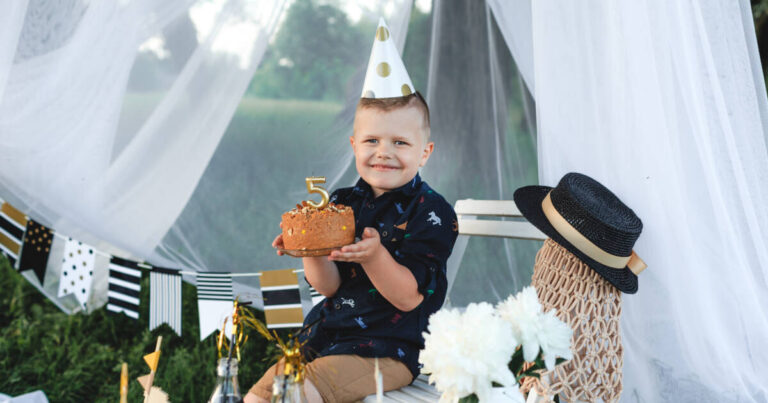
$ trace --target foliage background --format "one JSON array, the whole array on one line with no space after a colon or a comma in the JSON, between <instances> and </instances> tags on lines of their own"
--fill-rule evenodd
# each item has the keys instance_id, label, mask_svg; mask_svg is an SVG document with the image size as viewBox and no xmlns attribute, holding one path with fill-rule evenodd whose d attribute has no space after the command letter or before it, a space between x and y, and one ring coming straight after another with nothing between
<instances>
[{"instance_id":1,"label":"foliage background","mask_svg":"<svg viewBox=\"0 0 768 403\"><path fill-rule=\"evenodd\" d=\"M183 283L183 336L178 338L166 325L148 332L148 275L143 280L141 320L134 321L122 316L111 316L101 309L89 315L65 315L30 285L0 255L0 392L13 396L42 389L52 402L97 402L117 400L121 362L128 362L131 380L129 402L141 401L141 391L134 379L148 372L141 356L153 351L157 335L164 335L164 345L156 382L177 402L201 402L207 399L214 386L217 354L213 335L200 342L195 287ZM259 133L301 133L308 123L328 128L345 104L360 89L347 87L338 77L348 77L359 72L352 61L360 58L352 50L368 48L373 25L364 19L353 23L341 9L339 1L295 0L289 9L285 21L252 81L219 147L231 158L219 171L207 171L199 186L215 186L222 183L249 183L249 150L255 138L267 138ZM134 66L130 83L142 83L126 98L123 113L141 115L160 99L168 72L184 63L189 54L172 54L164 58L150 52L141 52ZM414 7L403 57L417 89L426 86L431 14ZM258 379L277 351L255 334L244 349L239 378L241 387L246 390ZM751 0L762 64L768 61L768 0ZM183 19L165 34L165 41L185 41L186 45L175 49L194 49L194 27L190 20ZM221 230L239 233L262 233L265 229L245 219L212 220L211 224L237 221L240 227ZM509 102L509 127L523 127L523 114L521 102ZM241 188L229 186L216 193L222 198L249 197ZM239 212L225 211L221 214L236 214L236 218L258 217L258 203L252 203L249 211ZM514 130L510 144L532 141L529 134ZM288 136L271 136L276 149L293 140ZM276 154L273 161L276 171L290 169ZM226 246L227 239L200 243L215 248ZM328 31L318 35L305 29L319 26ZM312 41L315 36L336 38L334 42ZM535 159L526 161L535 173ZM220 180L222 175L228 175L228 181Z\"/></svg>"}]
</instances>

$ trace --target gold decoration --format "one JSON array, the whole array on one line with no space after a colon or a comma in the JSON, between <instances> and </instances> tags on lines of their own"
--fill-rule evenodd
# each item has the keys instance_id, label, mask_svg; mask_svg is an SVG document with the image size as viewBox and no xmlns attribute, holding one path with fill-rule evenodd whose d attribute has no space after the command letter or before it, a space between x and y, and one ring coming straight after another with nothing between
<instances>
[{"instance_id":1,"label":"gold decoration","mask_svg":"<svg viewBox=\"0 0 768 403\"><path fill-rule=\"evenodd\" d=\"M391 69L388 63L386 62L382 62L377 65L376 70L377 74L382 77L386 77L390 75Z\"/></svg>"},{"instance_id":2,"label":"gold decoration","mask_svg":"<svg viewBox=\"0 0 768 403\"><path fill-rule=\"evenodd\" d=\"M150 392L160 389L152 386L154 379L161 352L160 348L162 343L162 336L159 336L156 343L156 348L154 352L146 355L143 357L145 361L150 368L150 373L138 378L137 380L142 386L144 390L144 402L147 403L154 400L150 398Z\"/></svg>"},{"instance_id":3,"label":"gold decoration","mask_svg":"<svg viewBox=\"0 0 768 403\"><path fill-rule=\"evenodd\" d=\"M412 91L409 85L407 84L403 84L401 88L401 93L402 91L403 96L407 96L412 94Z\"/></svg>"},{"instance_id":4,"label":"gold decoration","mask_svg":"<svg viewBox=\"0 0 768 403\"><path fill-rule=\"evenodd\" d=\"M121 373L120 386L120 403L128 403L127 397L128 395L128 370L127 363L122 363Z\"/></svg>"},{"instance_id":5,"label":"gold decoration","mask_svg":"<svg viewBox=\"0 0 768 403\"><path fill-rule=\"evenodd\" d=\"M390 34L387 28L382 26L379 26L376 32L376 39L377 39L382 42L387 40L390 36Z\"/></svg>"},{"instance_id":6,"label":"gold decoration","mask_svg":"<svg viewBox=\"0 0 768 403\"><path fill-rule=\"evenodd\" d=\"M307 177L305 180L308 193L316 193L321 195L321 202L317 203L311 200L307 200L307 204L317 209L321 209L325 208L328 204L329 200L329 195L327 191L322 187L316 184L321 184L326 182L326 177Z\"/></svg>"}]
</instances>

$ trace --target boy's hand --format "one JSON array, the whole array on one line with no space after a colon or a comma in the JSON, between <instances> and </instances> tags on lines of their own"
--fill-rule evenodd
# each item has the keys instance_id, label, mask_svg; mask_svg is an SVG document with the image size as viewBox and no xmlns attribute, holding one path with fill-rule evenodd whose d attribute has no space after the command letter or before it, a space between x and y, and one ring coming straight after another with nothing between
<instances>
[{"instance_id":1,"label":"boy's hand","mask_svg":"<svg viewBox=\"0 0 768 403\"><path fill-rule=\"evenodd\" d=\"M362 234L362 240L354 244L344 246L340 250L332 251L328 259L329 260L352 262L364 264L382 251L383 247L381 244L379 234L374 228L366 227Z\"/></svg>"},{"instance_id":2,"label":"boy's hand","mask_svg":"<svg viewBox=\"0 0 768 403\"><path fill-rule=\"evenodd\" d=\"M277 248L284 249L283 239L282 234L280 234L273 240L272 245L272 247L277 249ZM278 249L276 252L278 256L282 256L285 254L280 250Z\"/></svg>"}]
</instances>

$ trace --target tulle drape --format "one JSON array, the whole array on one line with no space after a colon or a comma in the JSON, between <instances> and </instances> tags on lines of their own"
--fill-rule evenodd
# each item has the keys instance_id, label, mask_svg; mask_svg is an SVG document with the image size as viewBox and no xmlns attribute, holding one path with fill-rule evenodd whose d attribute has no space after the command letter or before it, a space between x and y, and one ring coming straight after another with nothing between
<instances>
[{"instance_id":1,"label":"tulle drape","mask_svg":"<svg viewBox=\"0 0 768 403\"><path fill-rule=\"evenodd\" d=\"M766 259L768 255L768 154L766 150L766 101L749 2L696 1L692 2L647 1L591 4L590 8L556 1L534 1L533 6L533 35L541 183L553 186L568 171L584 172L605 184L640 215L645 227L635 249L649 265L640 276L639 293L624 298L622 328L625 351L623 401L765 402L768 398L768 291Z\"/></svg>"}]
</instances>

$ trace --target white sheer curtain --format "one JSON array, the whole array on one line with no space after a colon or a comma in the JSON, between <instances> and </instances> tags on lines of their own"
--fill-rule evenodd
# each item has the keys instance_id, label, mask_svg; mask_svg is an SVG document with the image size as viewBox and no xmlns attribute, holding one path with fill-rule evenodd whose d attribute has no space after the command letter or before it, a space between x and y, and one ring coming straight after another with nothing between
<instances>
[{"instance_id":1,"label":"white sheer curtain","mask_svg":"<svg viewBox=\"0 0 768 403\"><path fill-rule=\"evenodd\" d=\"M639 293L624 297L622 333L625 348L623 401L768 402L768 155L764 138L768 126L765 90L756 45L749 1L673 1L655 0L582 4L545 0L533 1L532 14L540 176L542 184L553 185L568 171L584 172L605 184L638 213L646 226L635 248L649 266L640 276Z\"/></svg>"},{"instance_id":2,"label":"white sheer curtain","mask_svg":"<svg viewBox=\"0 0 768 403\"><path fill-rule=\"evenodd\" d=\"M33 0L13 3L2 17L0 44L0 196L39 221L67 235L95 245L102 251L148 259L153 257L154 250L184 208L228 124L262 56L284 8L285 0L250 2L238 0L195 2L191 0L107 2ZM141 105L148 113L134 117L124 106L129 79L141 48L161 40L177 20L191 17L195 12L202 17L186 42L193 44L178 69L168 74L169 87ZM62 307L67 303L55 297L57 281L46 281L46 294ZM106 287L94 287L94 307L105 299ZM118 129L128 121L134 129L126 136L118 139ZM152 263L178 266L178 262L154 257ZM159 49L175 53L177 44L165 43ZM58 267L49 264L49 278L57 279Z\"/></svg>"},{"instance_id":3,"label":"white sheer curtain","mask_svg":"<svg viewBox=\"0 0 768 403\"><path fill-rule=\"evenodd\" d=\"M260 2L258 6L235 0L215 2L219 7L209 11L214 17L208 32L200 32L200 42L173 80L172 85L136 132L117 154L113 154L116 132L129 76L140 45L190 10L191 0L114 2L50 1L32 0L25 13L13 11L2 18L12 19L10 27L23 23L17 46L4 42L2 50L17 49L11 66L0 66L0 79L7 69L7 84L0 96L0 183L6 190L4 196L32 216L64 232L87 241L104 240L139 256L149 256L184 207L229 121L263 53L284 1Z\"/></svg>"}]
</instances>

